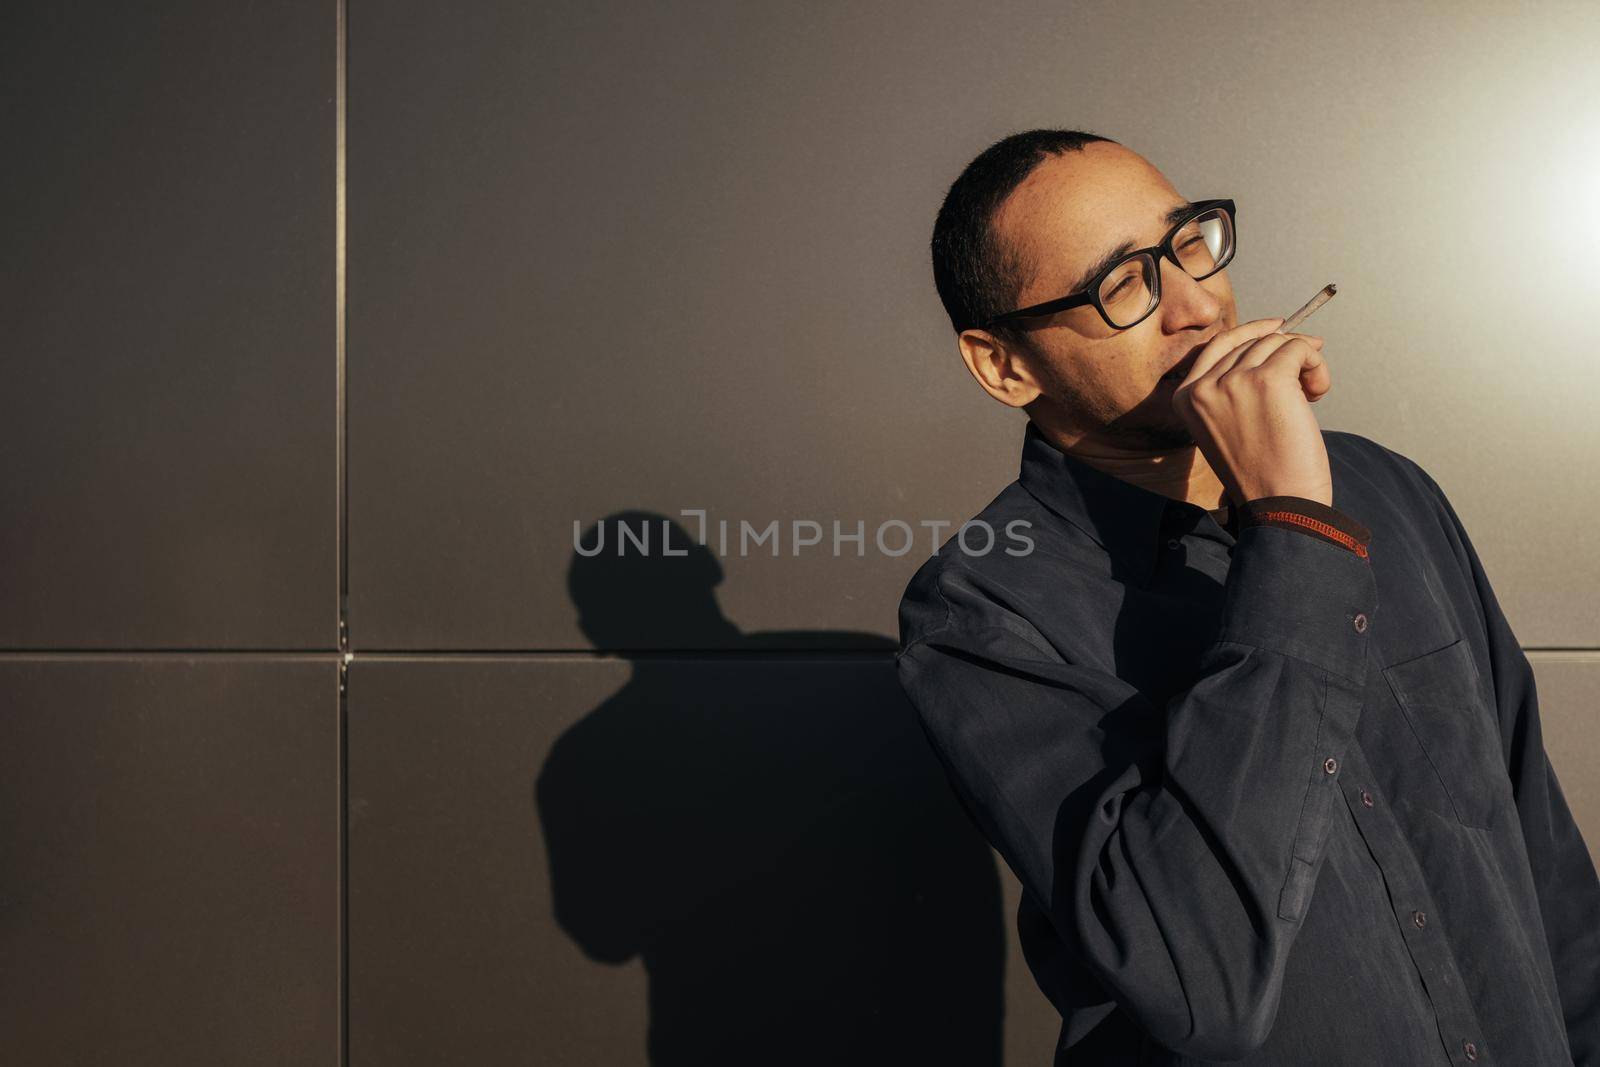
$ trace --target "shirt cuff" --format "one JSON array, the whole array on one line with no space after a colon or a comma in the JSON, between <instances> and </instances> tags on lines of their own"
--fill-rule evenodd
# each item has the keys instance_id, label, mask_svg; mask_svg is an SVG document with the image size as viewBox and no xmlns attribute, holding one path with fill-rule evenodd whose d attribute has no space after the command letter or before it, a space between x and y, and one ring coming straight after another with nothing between
<instances>
[{"instance_id":1,"label":"shirt cuff","mask_svg":"<svg viewBox=\"0 0 1600 1067\"><path fill-rule=\"evenodd\" d=\"M1342 511L1312 499L1296 496L1268 496L1246 502L1240 510L1239 529L1254 525L1268 525L1298 530L1337 545L1363 558L1367 558L1371 532L1367 527Z\"/></svg>"},{"instance_id":2,"label":"shirt cuff","mask_svg":"<svg viewBox=\"0 0 1600 1067\"><path fill-rule=\"evenodd\" d=\"M1225 584L1219 639L1258 647L1312 662L1360 689L1367 674L1366 650L1379 602L1375 574L1368 561L1326 541L1263 523L1241 529Z\"/></svg>"}]
</instances>

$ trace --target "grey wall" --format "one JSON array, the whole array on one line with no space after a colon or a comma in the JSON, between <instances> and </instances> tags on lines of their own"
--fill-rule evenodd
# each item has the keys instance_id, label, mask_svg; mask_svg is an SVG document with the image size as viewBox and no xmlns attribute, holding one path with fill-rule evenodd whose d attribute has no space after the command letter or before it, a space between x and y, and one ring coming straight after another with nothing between
<instances>
[{"instance_id":1,"label":"grey wall","mask_svg":"<svg viewBox=\"0 0 1600 1067\"><path fill-rule=\"evenodd\" d=\"M330 4L72 4L8 3L0 22L0 408L0 1008L5 1062L30 1065L337 1064L341 1056L342 882L335 258L336 22Z\"/></svg>"},{"instance_id":2,"label":"grey wall","mask_svg":"<svg viewBox=\"0 0 1600 1067\"><path fill-rule=\"evenodd\" d=\"M1013 944L1017 886L956 809L893 686L889 652L899 592L933 544L926 522L965 520L1015 476L1023 424L967 378L931 284L926 241L939 198L966 160L1005 133L1047 124L1089 128L1144 152L1189 196L1236 199L1242 247L1231 271L1244 317L1285 314L1329 280L1341 296L1317 317L1336 387L1316 408L1322 426L1368 435L1424 465L1456 504L1536 671L1550 755L1593 848L1600 843L1600 579L1593 327L1598 230L1586 205L1600 157L1600 13L1581 2L1510 16L1498 5L1124 3L352 5L343 41L336 4L9 6L0 27L5 238L0 253L0 801L0 1025L35 1063L665 1063L721 1021L697 1062L817 1062L820 1048L857 1049L862 1061L1046 1064L1057 1025ZM575 554L572 532L625 513L697 531L694 509L730 526L729 546L624 566ZM738 527L778 521L781 541L740 552ZM932 1016L958 1031L919 1051L913 1020ZM873 534L896 519L917 534L909 553ZM794 522L818 524L823 543L795 549Z\"/></svg>"}]
</instances>

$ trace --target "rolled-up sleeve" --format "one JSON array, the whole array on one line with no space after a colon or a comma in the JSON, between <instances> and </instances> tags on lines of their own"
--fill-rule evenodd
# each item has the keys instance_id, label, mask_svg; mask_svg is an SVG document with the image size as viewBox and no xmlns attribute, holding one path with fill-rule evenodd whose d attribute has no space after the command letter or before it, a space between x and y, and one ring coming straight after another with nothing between
<instances>
[{"instance_id":1,"label":"rolled-up sleeve","mask_svg":"<svg viewBox=\"0 0 1600 1067\"><path fill-rule=\"evenodd\" d=\"M1544 746L1534 672L1498 603L1478 554L1447 497L1430 475L1421 474L1438 501L1462 566L1470 577L1485 630L1502 744L1560 997L1570 1047L1576 1067L1600 1067L1600 882L1589 850L1569 808Z\"/></svg>"},{"instance_id":2,"label":"rolled-up sleeve","mask_svg":"<svg viewBox=\"0 0 1600 1067\"><path fill-rule=\"evenodd\" d=\"M1325 540L1269 525L1241 531L1226 581L1220 626L1191 687L1159 704L1108 670L1093 650L1111 620L1086 620L1081 648L1059 635L1048 639L981 578L958 566L941 571L919 595L926 625L897 656L899 678L956 793L1067 946L1143 1029L1169 1049L1203 1059L1236 1059L1265 1042L1276 1015L1286 963L1320 870L1343 756L1353 734L1366 676L1369 623L1379 605L1369 561Z\"/></svg>"}]
</instances>

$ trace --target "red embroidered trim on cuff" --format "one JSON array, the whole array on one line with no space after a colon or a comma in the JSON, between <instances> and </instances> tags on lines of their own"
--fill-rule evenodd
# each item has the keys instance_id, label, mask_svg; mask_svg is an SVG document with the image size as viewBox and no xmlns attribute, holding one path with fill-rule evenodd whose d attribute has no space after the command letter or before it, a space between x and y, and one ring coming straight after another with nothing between
<instances>
[{"instance_id":1,"label":"red embroidered trim on cuff","mask_svg":"<svg viewBox=\"0 0 1600 1067\"><path fill-rule=\"evenodd\" d=\"M1275 523L1284 523L1304 527L1338 543L1363 558L1369 557L1367 547L1362 541L1330 524L1295 511L1279 510L1254 512L1250 518L1256 524Z\"/></svg>"}]
</instances>

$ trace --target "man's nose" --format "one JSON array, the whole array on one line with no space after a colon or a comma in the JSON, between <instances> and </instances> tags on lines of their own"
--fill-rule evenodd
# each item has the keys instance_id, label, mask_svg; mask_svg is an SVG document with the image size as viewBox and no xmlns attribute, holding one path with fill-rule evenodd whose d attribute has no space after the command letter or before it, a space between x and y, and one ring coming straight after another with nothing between
<instances>
[{"instance_id":1,"label":"man's nose","mask_svg":"<svg viewBox=\"0 0 1600 1067\"><path fill-rule=\"evenodd\" d=\"M1173 332L1196 325L1204 326L1216 321L1222 313L1223 305L1220 299L1176 264L1163 257L1160 266L1163 272L1161 282L1162 292L1160 309L1166 331Z\"/></svg>"}]
</instances>

